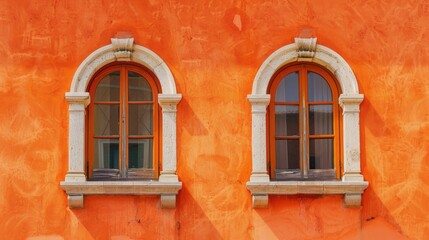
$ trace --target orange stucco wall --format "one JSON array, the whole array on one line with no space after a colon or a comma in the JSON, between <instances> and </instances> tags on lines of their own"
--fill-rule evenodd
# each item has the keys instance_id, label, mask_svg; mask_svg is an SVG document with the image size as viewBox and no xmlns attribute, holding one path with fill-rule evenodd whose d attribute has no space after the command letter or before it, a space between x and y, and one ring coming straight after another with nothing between
<instances>
[{"instance_id":1,"label":"orange stucco wall","mask_svg":"<svg viewBox=\"0 0 429 240\"><path fill-rule=\"evenodd\" d=\"M265 1L261 0L243 1L191 1L142 1L108 0L98 1L0 0L0 239L295 239L429 239L429 137L429 81L429 3L425 1L376 0L360 1ZM362 172L370 185L363 195L363 207L358 209L343 208L342 196L270 196L269 209L251 209L251 197L245 186L251 171L251 110L246 97L251 91L253 79L260 65L274 50L291 43L301 29L312 29L320 43L338 52L353 69L365 98L361 106L361 132ZM69 90L73 75L81 62L94 50L110 43L110 38L122 30L134 35L135 42L156 52L170 66L183 99L178 106L178 174L183 184L175 210L160 209L158 196L85 196L85 208L72 210L67 207L67 196L59 186L67 171L68 107L63 94Z\"/></svg>"}]
</instances>

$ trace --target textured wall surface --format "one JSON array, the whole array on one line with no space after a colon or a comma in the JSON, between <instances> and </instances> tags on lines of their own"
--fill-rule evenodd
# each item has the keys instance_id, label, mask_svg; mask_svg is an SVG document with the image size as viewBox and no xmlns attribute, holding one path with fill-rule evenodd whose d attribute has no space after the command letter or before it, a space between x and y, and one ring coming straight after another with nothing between
<instances>
[{"instance_id":1,"label":"textured wall surface","mask_svg":"<svg viewBox=\"0 0 429 240\"><path fill-rule=\"evenodd\" d=\"M429 113L428 109L429 93L429 3L425 1L378 0L358 1L297 1L229 0L145 1L105 0L96 1L0 0L0 238L11 239L275 239L429 239L429 233ZM250 93L254 76L266 57L280 47L291 43L299 31L312 28L320 43L338 52L352 67L365 98L361 106L362 171L370 185L363 196L363 207L359 209L344 209L341 196L270 196L269 209L255 210L251 208L251 197L245 186L251 171L251 114L246 95ZM154 51L166 62L174 74L178 90L184 96L178 107L178 174L184 185L178 196L178 207L173 210L160 209L158 196L91 196L85 198L85 209L68 210L66 194L58 187L67 170L68 106L63 95L69 89L73 75L80 63L94 50L110 43L110 37L121 31L131 32L136 43Z\"/></svg>"}]
</instances>

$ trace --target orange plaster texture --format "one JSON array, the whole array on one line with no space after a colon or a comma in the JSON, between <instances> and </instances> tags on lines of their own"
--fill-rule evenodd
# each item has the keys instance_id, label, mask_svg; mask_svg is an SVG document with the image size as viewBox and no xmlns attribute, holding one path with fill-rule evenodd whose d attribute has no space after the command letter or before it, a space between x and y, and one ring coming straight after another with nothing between
<instances>
[{"instance_id":1,"label":"orange plaster texture","mask_svg":"<svg viewBox=\"0 0 429 240\"><path fill-rule=\"evenodd\" d=\"M0 5L0 222L0 239L390 239L429 239L429 115L428 111L429 93L429 3L425 1L378 0L358 1L265 1L261 0L243 1L124 1L97 1L1 0ZM318 42L338 52L353 69L365 98L361 106L362 171L370 186L363 195L363 208L344 209L342 196L270 196L269 208L256 210L251 208L251 197L245 186L251 171L251 109L246 97L251 91L253 79L260 65L274 50L291 43L301 29L311 29L318 38ZM110 37L123 31L132 33L136 43L152 50L162 57L173 72L178 90L184 96L178 107L178 174L183 184L175 210L161 209L157 196L85 196L85 208L70 210L67 206L67 196L58 186L67 171L68 107L63 94L69 90L73 75L80 63L94 50L110 43Z\"/></svg>"}]
</instances>

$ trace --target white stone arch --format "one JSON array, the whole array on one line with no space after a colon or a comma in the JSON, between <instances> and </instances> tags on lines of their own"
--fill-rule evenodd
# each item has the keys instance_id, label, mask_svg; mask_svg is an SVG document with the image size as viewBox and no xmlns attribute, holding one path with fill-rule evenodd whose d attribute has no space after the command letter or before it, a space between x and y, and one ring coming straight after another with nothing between
<instances>
[{"instance_id":1,"label":"white stone arch","mask_svg":"<svg viewBox=\"0 0 429 240\"><path fill-rule=\"evenodd\" d=\"M161 86L161 92L164 94L176 94L176 85L172 73L164 61L154 52L140 45L133 44L133 38L126 39L112 39L112 44L100 48L92 53L81 63L74 76L70 88L70 92L85 92L92 77L102 67L110 63L118 61L126 61L138 63L146 67L155 74L159 81Z\"/></svg>"},{"instance_id":2,"label":"white stone arch","mask_svg":"<svg viewBox=\"0 0 429 240\"><path fill-rule=\"evenodd\" d=\"M88 56L79 66L72 80L70 91L65 94L67 100L69 104L69 139L68 148L69 152L68 159L69 165L65 180L60 184L67 193L70 207L83 207L83 195L92 194L130 194L134 195L149 194L156 194L161 195L161 206L168 208L175 207L176 196L182 185L176 174L177 163L176 148L176 107L182 96L177 93L176 86L173 75L165 62L154 52L142 46L136 45L133 38L112 38L109 45L99 48ZM90 96L87 90L91 80L98 70L110 63L119 61L138 63L146 67L155 74L161 86L161 92L158 96L158 102L162 108L162 168L158 181L143 182L133 181L116 181L94 182L87 181L85 169L85 109L90 102Z\"/></svg>"},{"instance_id":3,"label":"white stone arch","mask_svg":"<svg viewBox=\"0 0 429 240\"><path fill-rule=\"evenodd\" d=\"M314 62L325 67L333 73L337 80L338 80L343 94L349 95L350 94L359 94L358 84L355 76L347 62L336 52L322 45L315 45L313 57L306 57L300 56L296 42L285 46L277 50L273 53L263 62L256 75L253 83L252 94L266 94L269 82L274 73L278 71L283 66L289 63L298 61L309 62Z\"/></svg>"},{"instance_id":4,"label":"white stone arch","mask_svg":"<svg viewBox=\"0 0 429 240\"><path fill-rule=\"evenodd\" d=\"M337 53L327 47L317 44L317 38L295 38L295 43L287 45L275 51L263 62L256 75L253 83L252 92L248 97L252 107L252 173L247 187L253 194L253 207L266 207L268 203L268 194L304 194L308 193L323 194L345 194L346 206L361 206L361 195L368 185L363 179L360 168L360 140L359 117L359 106L363 99L363 94L359 94L358 83L354 74L347 62ZM266 109L270 101L270 96L267 92L268 86L273 75L282 67L291 62L314 62L327 68L333 74L340 84L341 92L339 102L343 112L343 133L342 143L344 155L344 171L341 182L330 182L318 181L302 183L298 181L278 182L271 181L267 171L266 116Z\"/></svg>"}]
</instances>

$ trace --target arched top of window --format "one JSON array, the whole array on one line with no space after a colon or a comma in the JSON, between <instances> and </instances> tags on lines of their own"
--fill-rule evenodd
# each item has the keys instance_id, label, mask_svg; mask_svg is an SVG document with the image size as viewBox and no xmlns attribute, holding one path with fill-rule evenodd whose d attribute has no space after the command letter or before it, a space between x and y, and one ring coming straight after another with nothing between
<instances>
[{"instance_id":1,"label":"arched top of window","mask_svg":"<svg viewBox=\"0 0 429 240\"><path fill-rule=\"evenodd\" d=\"M298 101L299 83L300 72L303 74L308 74L308 95L309 101L325 101L329 100L332 101L333 95L338 96L341 92L338 82L329 70L318 64L311 62L292 62L280 68L275 72L271 78L266 91L267 94L271 94L275 93L275 101ZM276 92L272 91L276 88ZM323 97L321 96L323 91Z\"/></svg>"},{"instance_id":2,"label":"arched top of window","mask_svg":"<svg viewBox=\"0 0 429 240\"><path fill-rule=\"evenodd\" d=\"M156 94L161 93L161 87L158 78L148 69L142 65L131 62L113 62L103 67L97 71L89 82L87 86L86 92L90 92L93 97L92 101L97 101L111 99L119 99L120 95L115 95L120 93L119 89L121 82L129 82L128 88L130 101L140 101L153 100Z\"/></svg>"},{"instance_id":3,"label":"arched top of window","mask_svg":"<svg viewBox=\"0 0 429 240\"><path fill-rule=\"evenodd\" d=\"M142 46L134 44L134 38L126 38L122 39L116 38L112 38L112 43L98 49L88 56L79 66L73 78L72 83L70 88L70 92L85 92L91 80L98 70L111 63L121 61L133 63L137 63L145 67L156 76L160 83L160 91L164 94L177 94L176 85L172 73L164 61L154 52Z\"/></svg>"},{"instance_id":4,"label":"arched top of window","mask_svg":"<svg viewBox=\"0 0 429 240\"><path fill-rule=\"evenodd\" d=\"M316 38L296 38L295 43L284 46L272 53L263 63L259 69L253 81L252 94L266 94L271 77L283 67L288 64L298 62L314 62L328 69L339 82L341 91L343 94L350 95L359 94L359 87L355 76L349 65L347 63L339 54L329 48L319 44L316 44Z\"/></svg>"}]
</instances>

